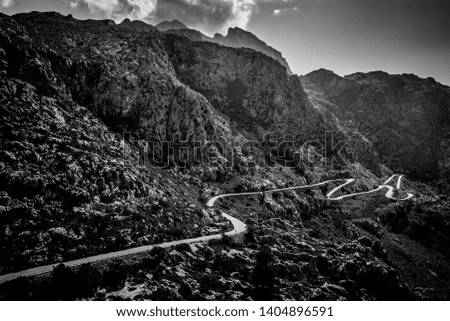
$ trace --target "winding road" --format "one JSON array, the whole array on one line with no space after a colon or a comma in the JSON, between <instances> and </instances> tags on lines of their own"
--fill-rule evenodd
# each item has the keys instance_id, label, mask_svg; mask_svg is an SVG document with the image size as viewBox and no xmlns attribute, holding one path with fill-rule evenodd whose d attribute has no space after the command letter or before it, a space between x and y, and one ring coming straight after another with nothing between
<instances>
[{"instance_id":1,"label":"winding road","mask_svg":"<svg viewBox=\"0 0 450 321\"><path fill-rule=\"evenodd\" d=\"M282 188L265 191L265 193L270 193L291 190L311 188L320 186L339 181L345 181L326 194L327 199L335 201L366 194L370 194L378 191L382 189L387 189L385 196L391 199L402 200L406 200L412 198L414 194L408 193L405 198L397 199L393 196L394 191L400 189L403 175L395 174L378 187L369 191L349 194L335 197L331 197L341 189L355 181L355 178L347 179L334 179L315 184L298 186ZM93 256L62 263L66 266L71 267L79 266L83 264L92 263L101 261L145 252L151 250L156 247L168 248L176 245L198 243L223 238L221 233L212 235L174 241L144 246ZM0 284L21 277L35 276L50 273L59 263L47 265L33 268L21 271L0 276ZM233 230L225 233L225 235L232 236L240 234L246 231L246 226L243 222L223 212L221 214L233 224ZM259 195L263 192L247 192L245 193L233 193L218 195L211 198L206 205L208 207L213 207L216 201L222 198L229 197L253 195ZM396 177L398 177L397 182L395 186L386 185Z\"/></svg>"},{"instance_id":2,"label":"winding road","mask_svg":"<svg viewBox=\"0 0 450 321\"><path fill-rule=\"evenodd\" d=\"M364 192L354 193L340 196L336 197L332 197L332 195L339 191L339 190L355 181L355 178L347 179L335 179L329 180L314 184L282 188L265 191L265 193L269 193L285 191L292 190L303 189L316 187L339 181L345 181L344 183L336 187L328 193L326 195L327 199L332 200L340 200L361 195L373 193L385 188L387 189L385 196L391 199L401 200L400 201L409 199L413 197L413 194L407 192L407 196L405 198L399 199L394 198L393 194L396 189L400 189L402 180L405 175L394 174L387 180L381 185L374 189ZM212 198L207 202L207 206L210 207L214 205L215 201L221 198L233 196L242 196L262 194L259 190L258 192L233 193L217 195ZM397 183L395 188L387 184L396 177L398 177Z\"/></svg>"}]
</instances>

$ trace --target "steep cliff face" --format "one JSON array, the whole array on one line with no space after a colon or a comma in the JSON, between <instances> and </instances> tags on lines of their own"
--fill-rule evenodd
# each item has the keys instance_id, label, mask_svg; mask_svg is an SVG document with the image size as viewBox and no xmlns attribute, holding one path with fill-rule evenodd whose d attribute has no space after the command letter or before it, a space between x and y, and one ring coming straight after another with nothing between
<instances>
[{"instance_id":1,"label":"steep cliff face","mask_svg":"<svg viewBox=\"0 0 450 321\"><path fill-rule=\"evenodd\" d=\"M379 153L383 162L395 170L407 173L414 177L431 179L436 177L439 163L445 160L448 150L450 111L450 88L440 84L431 79L422 79L413 75L390 75L383 72L359 73L347 76L343 78L323 69L311 73L302 78L303 85L307 90L311 97L346 121L347 125L357 129L371 141Z\"/></svg>"},{"instance_id":2,"label":"steep cliff face","mask_svg":"<svg viewBox=\"0 0 450 321\"><path fill-rule=\"evenodd\" d=\"M315 140L325 144L325 138L326 132L332 132L334 143L341 141L347 142L341 151L349 162L361 162L375 173L379 175L380 171L378 160L371 143L357 132L348 129L327 108L321 108L310 101L303 90L299 77L295 75L290 76L286 74L285 68L265 55L257 52L238 49L232 49L203 42L195 42L188 48L175 46L170 57L176 67L176 72L182 81L205 96L217 110L227 117L233 127L245 133L247 137L261 140L266 133L271 133L273 139L279 142L286 141L292 141L297 147L309 141ZM173 39L168 39L168 43L177 44L181 40Z\"/></svg>"},{"instance_id":3,"label":"steep cliff face","mask_svg":"<svg viewBox=\"0 0 450 321\"><path fill-rule=\"evenodd\" d=\"M237 27L233 28L229 28L228 33L226 36L220 34L216 34L210 41L230 47L237 48L249 48L261 52L274 59L278 61L281 65L285 67L288 74L291 75L292 73L288 64L285 59L279 51L266 44L266 43L250 32L241 29Z\"/></svg>"}]
</instances>

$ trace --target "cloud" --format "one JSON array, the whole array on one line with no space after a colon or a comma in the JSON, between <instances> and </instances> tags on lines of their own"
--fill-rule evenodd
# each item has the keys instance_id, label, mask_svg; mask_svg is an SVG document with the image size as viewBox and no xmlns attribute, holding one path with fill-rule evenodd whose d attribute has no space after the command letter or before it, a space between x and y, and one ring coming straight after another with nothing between
<instances>
[{"instance_id":1,"label":"cloud","mask_svg":"<svg viewBox=\"0 0 450 321\"><path fill-rule=\"evenodd\" d=\"M15 4L15 0L1 0L0 5L3 8L7 8L11 7Z\"/></svg>"},{"instance_id":2,"label":"cloud","mask_svg":"<svg viewBox=\"0 0 450 321\"><path fill-rule=\"evenodd\" d=\"M289 8L290 7L281 9L276 9L273 11L273 15L277 16L287 13L291 11L298 11L298 7L293 7Z\"/></svg>"},{"instance_id":3,"label":"cloud","mask_svg":"<svg viewBox=\"0 0 450 321\"><path fill-rule=\"evenodd\" d=\"M71 7L80 10L85 10L99 17L112 19L118 22L126 18L134 20L138 19L151 23L157 23L166 20L172 20L177 19L183 22L190 27L199 29L207 33L212 34L218 32L224 33L230 27L236 26L245 29L253 14L257 12L259 4L272 5L284 7L295 0L72 0ZM11 0L1 0L4 1L13 1Z\"/></svg>"},{"instance_id":4,"label":"cloud","mask_svg":"<svg viewBox=\"0 0 450 321\"><path fill-rule=\"evenodd\" d=\"M180 20L187 24L188 26L212 33L215 32L224 32L229 26L237 26L245 29L257 3L253 0L167 0L165 1L158 1L158 5L154 14L154 18L158 21L176 19Z\"/></svg>"},{"instance_id":5,"label":"cloud","mask_svg":"<svg viewBox=\"0 0 450 321\"><path fill-rule=\"evenodd\" d=\"M152 13L156 8L157 0L75 0L70 3L70 7L83 11L87 11L100 18L107 18L115 20L118 22L126 18L129 18L135 20L145 20L151 17Z\"/></svg>"}]
</instances>

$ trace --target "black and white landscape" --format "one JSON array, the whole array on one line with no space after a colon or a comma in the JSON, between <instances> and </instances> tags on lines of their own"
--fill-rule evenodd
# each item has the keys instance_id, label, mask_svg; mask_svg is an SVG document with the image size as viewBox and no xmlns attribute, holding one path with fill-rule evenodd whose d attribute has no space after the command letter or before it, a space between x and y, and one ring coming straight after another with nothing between
<instances>
[{"instance_id":1,"label":"black and white landscape","mask_svg":"<svg viewBox=\"0 0 450 321\"><path fill-rule=\"evenodd\" d=\"M32 12L9 15L0 13L0 300L450 300L450 117L450 88L430 77L422 79L406 70L401 75L382 71L358 72L343 77L323 68L299 77L279 50L247 30L234 26L223 35L210 36L175 19L153 25L139 20L79 19L58 12Z\"/></svg>"}]
</instances>

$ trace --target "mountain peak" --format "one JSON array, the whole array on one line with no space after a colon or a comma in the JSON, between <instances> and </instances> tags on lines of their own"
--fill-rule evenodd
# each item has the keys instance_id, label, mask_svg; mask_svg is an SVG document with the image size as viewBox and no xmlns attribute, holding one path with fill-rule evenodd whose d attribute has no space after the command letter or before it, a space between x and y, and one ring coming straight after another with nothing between
<instances>
[{"instance_id":1,"label":"mountain peak","mask_svg":"<svg viewBox=\"0 0 450 321\"><path fill-rule=\"evenodd\" d=\"M158 30L162 31L173 30L188 29L188 28L185 24L180 21L175 19L176 20L168 21L164 21L160 23L155 26Z\"/></svg>"},{"instance_id":2,"label":"mountain peak","mask_svg":"<svg viewBox=\"0 0 450 321\"><path fill-rule=\"evenodd\" d=\"M268 45L251 32L242 29L238 27L230 27L226 36L216 33L211 41L218 43L225 46L237 48L247 48L255 50L263 53L272 58L276 60L282 65L286 68L288 74L292 74L289 65L280 52Z\"/></svg>"},{"instance_id":3,"label":"mountain peak","mask_svg":"<svg viewBox=\"0 0 450 321\"><path fill-rule=\"evenodd\" d=\"M151 25L144 22L140 20L136 20L132 21L130 19L126 18L120 24L120 26L130 28L141 31L153 31L154 29L155 28Z\"/></svg>"},{"instance_id":4,"label":"mountain peak","mask_svg":"<svg viewBox=\"0 0 450 321\"><path fill-rule=\"evenodd\" d=\"M228 29L228 33L232 32L243 33L251 33L243 29L236 26L237 27L231 27Z\"/></svg>"},{"instance_id":5,"label":"mountain peak","mask_svg":"<svg viewBox=\"0 0 450 321\"><path fill-rule=\"evenodd\" d=\"M249 38L253 41L262 43L266 44L266 43L257 37L257 36L250 32L246 30L242 29L238 27L230 27L226 36L226 37L233 38L243 38L247 39ZM220 34L216 34L215 36L224 37Z\"/></svg>"},{"instance_id":6,"label":"mountain peak","mask_svg":"<svg viewBox=\"0 0 450 321\"><path fill-rule=\"evenodd\" d=\"M165 21L155 26L160 31L183 35L194 41L208 41L217 43L228 47L239 48L248 48L262 53L278 61L283 66L286 68L288 74L293 74L287 62L279 51L271 47L252 33L238 27L230 27L226 36L219 33L216 33L213 38L208 37L197 30L191 29L181 22L177 20L170 21Z\"/></svg>"},{"instance_id":7,"label":"mountain peak","mask_svg":"<svg viewBox=\"0 0 450 321\"><path fill-rule=\"evenodd\" d=\"M328 69L322 68L315 70L305 75L305 77L318 77L322 78L325 77L342 78L344 78L338 75L333 71Z\"/></svg>"}]
</instances>

